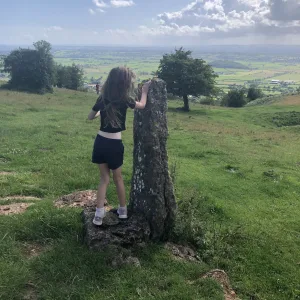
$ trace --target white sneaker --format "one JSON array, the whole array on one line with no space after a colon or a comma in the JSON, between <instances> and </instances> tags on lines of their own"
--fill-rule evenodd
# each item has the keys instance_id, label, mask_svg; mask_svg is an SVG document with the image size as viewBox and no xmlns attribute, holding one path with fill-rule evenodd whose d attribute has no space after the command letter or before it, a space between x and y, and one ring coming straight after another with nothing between
<instances>
[{"instance_id":1,"label":"white sneaker","mask_svg":"<svg viewBox=\"0 0 300 300\"><path fill-rule=\"evenodd\" d=\"M118 214L120 219L127 219L127 207L119 207L117 211Z\"/></svg>"},{"instance_id":2,"label":"white sneaker","mask_svg":"<svg viewBox=\"0 0 300 300\"><path fill-rule=\"evenodd\" d=\"M105 217L105 210L103 216L97 216L95 215L93 220L93 224L99 226L101 226L103 222L103 218Z\"/></svg>"}]
</instances>

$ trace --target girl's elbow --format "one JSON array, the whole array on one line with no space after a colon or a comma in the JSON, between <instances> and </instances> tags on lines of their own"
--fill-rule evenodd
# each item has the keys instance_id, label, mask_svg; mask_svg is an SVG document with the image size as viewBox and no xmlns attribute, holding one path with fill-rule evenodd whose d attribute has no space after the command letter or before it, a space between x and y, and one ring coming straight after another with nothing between
<instances>
[{"instance_id":1,"label":"girl's elbow","mask_svg":"<svg viewBox=\"0 0 300 300\"><path fill-rule=\"evenodd\" d=\"M136 106L136 109L143 110L145 107L147 105L139 102L138 103Z\"/></svg>"}]
</instances>

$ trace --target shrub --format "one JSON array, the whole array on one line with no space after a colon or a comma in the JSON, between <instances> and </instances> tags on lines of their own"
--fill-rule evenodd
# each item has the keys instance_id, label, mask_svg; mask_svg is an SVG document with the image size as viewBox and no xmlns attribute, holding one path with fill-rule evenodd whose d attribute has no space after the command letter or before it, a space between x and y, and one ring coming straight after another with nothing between
<instances>
[{"instance_id":1,"label":"shrub","mask_svg":"<svg viewBox=\"0 0 300 300\"><path fill-rule=\"evenodd\" d=\"M233 107L243 107L247 102L245 95L246 92L244 88L237 89L237 88L229 91L222 99L221 104L222 106Z\"/></svg>"},{"instance_id":2,"label":"shrub","mask_svg":"<svg viewBox=\"0 0 300 300\"><path fill-rule=\"evenodd\" d=\"M262 98L264 96L262 90L258 87L254 85L253 86L252 84L248 90L247 96L248 100L248 101L252 101L258 99L258 98Z\"/></svg>"}]
</instances>

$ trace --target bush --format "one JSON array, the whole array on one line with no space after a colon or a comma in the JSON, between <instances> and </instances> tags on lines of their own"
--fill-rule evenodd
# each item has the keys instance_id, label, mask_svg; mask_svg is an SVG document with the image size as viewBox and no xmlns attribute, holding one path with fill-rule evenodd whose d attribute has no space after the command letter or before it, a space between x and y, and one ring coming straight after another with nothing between
<instances>
[{"instance_id":1,"label":"bush","mask_svg":"<svg viewBox=\"0 0 300 300\"><path fill-rule=\"evenodd\" d=\"M221 104L222 106L233 107L243 107L247 102L245 95L246 92L244 88L240 88L242 89L233 89L228 92L222 99Z\"/></svg>"},{"instance_id":2,"label":"bush","mask_svg":"<svg viewBox=\"0 0 300 300\"><path fill-rule=\"evenodd\" d=\"M214 105L216 104L214 99L211 97L207 97L205 98L200 100L200 104L207 105Z\"/></svg>"},{"instance_id":3,"label":"bush","mask_svg":"<svg viewBox=\"0 0 300 300\"><path fill-rule=\"evenodd\" d=\"M74 90L78 90L78 89L83 87L83 76L84 74L82 69L74 64L71 66L67 66L57 65L56 68L56 80L55 84L60 88L65 88Z\"/></svg>"},{"instance_id":4,"label":"bush","mask_svg":"<svg viewBox=\"0 0 300 300\"><path fill-rule=\"evenodd\" d=\"M258 99L258 98L262 98L264 95L261 89L254 85L251 85L249 89L248 88L248 93L247 95L248 101L252 101Z\"/></svg>"}]
</instances>

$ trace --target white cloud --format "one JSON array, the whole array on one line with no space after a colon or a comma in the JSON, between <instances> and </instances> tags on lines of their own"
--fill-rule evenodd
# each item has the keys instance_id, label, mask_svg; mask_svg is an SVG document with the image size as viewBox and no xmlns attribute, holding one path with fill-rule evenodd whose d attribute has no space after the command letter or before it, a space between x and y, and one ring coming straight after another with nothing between
<instances>
[{"instance_id":1,"label":"white cloud","mask_svg":"<svg viewBox=\"0 0 300 300\"><path fill-rule=\"evenodd\" d=\"M64 29L62 27L58 26L51 26L47 28L46 29L47 32L54 31L61 31Z\"/></svg>"},{"instance_id":2,"label":"white cloud","mask_svg":"<svg viewBox=\"0 0 300 300\"><path fill-rule=\"evenodd\" d=\"M93 3L99 8L105 8L109 6L108 4L107 4L103 1L97 0L93 0Z\"/></svg>"},{"instance_id":3,"label":"white cloud","mask_svg":"<svg viewBox=\"0 0 300 300\"><path fill-rule=\"evenodd\" d=\"M96 31L93 31L94 36L95 35L96 35L100 34Z\"/></svg>"},{"instance_id":4,"label":"white cloud","mask_svg":"<svg viewBox=\"0 0 300 300\"><path fill-rule=\"evenodd\" d=\"M105 11L103 9L97 8L97 11L101 13L104 13Z\"/></svg>"},{"instance_id":5,"label":"white cloud","mask_svg":"<svg viewBox=\"0 0 300 300\"><path fill-rule=\"evenodd\" d=\"M254 35L261 34L265 35L272 34L276 35L289 34L295 34L300 32L300 26L298 20L300 20L300 0L195 0L180 10L176 11L166 12L159 14L152 29L141 25L140 29L144 34L160 36L160 35L179 36L200 36L206 38L215 38L220 37Z\"/></svg>"},{"instance_id":6,"label":"white cloud","mask_svg":"<svg viewBox=\"0 0 300 300\"><path fill-rule=\"evenodd\" d=\"M131 0L111 0L110 2L112 6L117 8L122 7L129 7L134 5L134 2Z\"/></svg>"},{"instance_id":7,"label":"white cloud","mask_svg":"<svg viewBox=\"0 0 300 300\"><path fill-rule=\"evenodd\" d=\"M50 34L50 36L53 35L54 32L59 32L63 31L63 28L59 26L49 26L51 27L44 28L44 30L43 37L48 39Z\"/></svg>"},{"instance_id":8,"label":"white cloud","mask_svg":"<svg viewBox=\"0 0 300 300\"><path fill-rule=\"evenodd\" d=\"M91 15L95 15L96 12L92 9L91 8L88 10Z\"/></svg>"}]
</instances>

